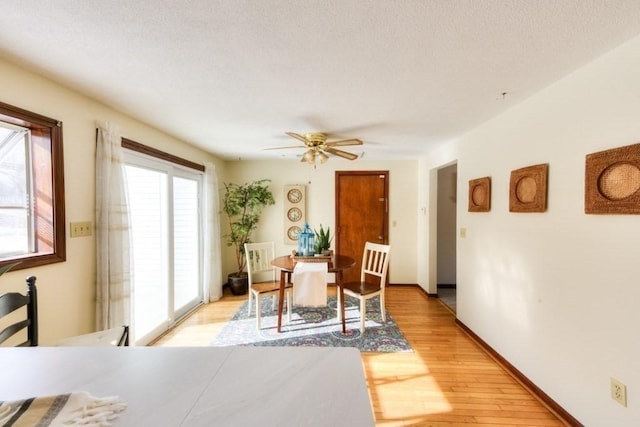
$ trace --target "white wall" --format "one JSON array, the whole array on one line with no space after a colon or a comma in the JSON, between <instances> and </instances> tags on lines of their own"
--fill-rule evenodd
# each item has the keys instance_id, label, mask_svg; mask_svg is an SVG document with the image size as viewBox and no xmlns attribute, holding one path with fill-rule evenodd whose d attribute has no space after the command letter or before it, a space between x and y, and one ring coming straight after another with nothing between
<instances>
[{"instance_id":1,"label":"white wall","mask_svg":"<svg viewBox=\"0 0 640 427\"><path fill-rule=\"evenodd\" d=\"M421 200L433 214L433 170L456 159L458 166L458 195L467 194L469 180L485 176L492 177L492 207L489 213L468 213L466 199L460 196L457 211L458 228L467 228L467 238L458 237L457 284L457 317L577 419L588 426L637 426L640 419L640 231L640 215L584 215L585 154L640 142L640 37L609 53L498 117L434 152L420 161ZM549 163L548 212L532 214L508 213L509 174L512 170L541 163ZM624 408L610 398L610 377L616 378L627 385L628 407ZM431 250L434 239L429 219L419 217L419 227L425 232L418 244L419 250ZM432 286L431 272L419 267L419 280Z\"/></svg>"},{"instance_id":2,"label":"white wall","mask_svg":"<svg viewBox=\"0 0 640 427\"><path fill-rule=\"evenodd\" d=\"M8 289L24 291L25 285L24 278L29 275L36 275L39 295L39 314L40 340L42 345L51 344L64 337L92 331L95 327L95 236L69 239L69 222L90 221L95 225L95 137L96 121L112 121L120 125L122 136L202 164L207 160L214 162L220 174L224 174L224 163L210 155L67 88L63 87L20 67L0 60L0 101L46 116L62 121L65 176L66 246L66 262L24 270L13 271L1 276L2 290Z\"/></svg>"},{"instance_id":3,"label":"white wall","mask_svg":"<svg viewBox=\"0 0 640 427\"><path fill-rule=\"evenodd\" d=\"M327 163L314 167L297 161L285 160L228 162L227 171L227 180L240 184L263 178L271 179L271 186L276 202L275 206L266 207L253 241L274 241L276 245L276 252L285 254L296 248L295 245L284 245L284 185L295 184L306 184L307 204L307 222L315 229L321 224L335 230L335 170L389 170L389 242L391 249L389 272L389 284L417 284L416 270L417 254L416 244L417 180L417 160L379 162L363 160L349 161L332 157ZM237 270L229 248L222 244L228 252L225 257L227 261L223 268L224 275ZM225 226L225 218L220 219Z\"/></svg>"}]
</instances>

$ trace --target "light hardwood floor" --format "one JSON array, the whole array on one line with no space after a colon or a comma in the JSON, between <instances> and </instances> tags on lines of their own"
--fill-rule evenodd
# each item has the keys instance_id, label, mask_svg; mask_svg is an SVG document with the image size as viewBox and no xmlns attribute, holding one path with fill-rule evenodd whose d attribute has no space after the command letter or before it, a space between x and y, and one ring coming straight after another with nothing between
<instances>
[{"instance_id":1,"label":"light hardwood floor","mask_svg":"<svg viewBox=\"0 0 640 427\"><path fill-rule=\"evenodd\" d=\"M453 426L458 425L491 426L564 426L562 422L498 364L456 325L454 314L436 298L428 298L419 288L407 286L391 286L387 288L387 308L415 350L411 353L362 353L362 361L377 426ZM220 301L204 305L154 344L158 346L207 346L245 300L246 296L238 297L226 294Z\"/></svg>"}]
</instances>

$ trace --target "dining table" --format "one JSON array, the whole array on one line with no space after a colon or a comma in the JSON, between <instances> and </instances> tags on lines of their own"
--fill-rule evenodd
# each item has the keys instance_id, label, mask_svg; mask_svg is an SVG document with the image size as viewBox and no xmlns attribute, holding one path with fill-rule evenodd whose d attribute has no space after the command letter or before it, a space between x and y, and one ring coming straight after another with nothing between
<instances>
[{"instance_id":1,"label":"dining table","mask_svg":"<svg viewBox=\"0 0 640 427\"><path fill-rule=\"evenodd\" d=\"M0 347L0 402L12 402L35 397L46 397L85 392L99 398L116 398L127 407L111 422L112 427L147 426L175 427L244 426L374 426L374 420L359 350L352 348L318 347L259 347L230 346L222 347Z\"/></svg>"},{"instance_id":2,"label":"dining table","mask_svg":"<svg viewBox=\"0 0 640 427\"><path fill-rule=\"evenodd\" d=\"M342 333L346 333L343 279L343 271L347 270L355 265L355 259L349 256L338 254L334 254L328 257L297 257L293 255L288 255L276 257L271 261L271 265L280 270L280 280L278 306L277 331L282 333L282 317L284 302L284 296L286 284L291 281L291 276L297 262L326 262L328 267L328 273L335 273L335 282L337 289L339 304L339 316L341 320L342 329Z\"/></svg>"}]
</instances>

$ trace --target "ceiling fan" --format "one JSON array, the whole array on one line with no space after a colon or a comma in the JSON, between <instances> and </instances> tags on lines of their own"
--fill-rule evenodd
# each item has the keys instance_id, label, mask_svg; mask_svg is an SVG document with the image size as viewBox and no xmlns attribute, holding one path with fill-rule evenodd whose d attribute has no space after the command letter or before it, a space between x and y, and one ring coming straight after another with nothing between
<instances>
[{"instance_id":1,"label":"ceiling fan","mask_svg":"<svg viewBox=\"0 0 640 427\"><path fill-rule=\"evenodd\" d=\"M318 132L310 133L306 133L302 135L291 132L286 132L286 134L303 142L307 150L302 156L301 161L315 165L317 159L324 164L329 158L327 153L350 160L355 160L360 156L334 147L361 145L364 143L358 139L349 139L334 141L327 141L327 134ZM266 150L299 148L295 146L290 146L286 147L280 147L270 148Z\"/></svg>"}]
</instances>

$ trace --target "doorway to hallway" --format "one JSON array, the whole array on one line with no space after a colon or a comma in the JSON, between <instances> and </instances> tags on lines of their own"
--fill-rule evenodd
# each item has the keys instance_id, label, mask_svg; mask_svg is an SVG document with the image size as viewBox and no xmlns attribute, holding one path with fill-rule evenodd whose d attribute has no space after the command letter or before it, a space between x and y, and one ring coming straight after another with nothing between
<instances>
[{"instance_id":1,"label":"doorway to hallway","mask_svg":"<svg viewBox=\"0 0 640 427\"><path fill-rule=\"evenodd\" d=\"M456 235L457 225L456 221L457 209L457 163L438 169L437 204L437 294L440 299L455 312L457 299L456 256Z\"/></svg>"}]
</instances>

